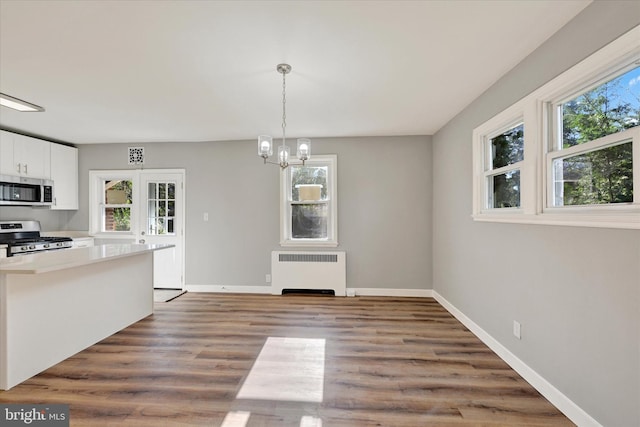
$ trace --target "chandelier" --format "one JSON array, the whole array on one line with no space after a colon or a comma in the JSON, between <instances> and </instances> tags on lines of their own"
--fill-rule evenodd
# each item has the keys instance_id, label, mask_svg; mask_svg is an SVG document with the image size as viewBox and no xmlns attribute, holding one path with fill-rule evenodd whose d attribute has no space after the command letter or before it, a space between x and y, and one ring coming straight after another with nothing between
<instances>
[{"instance_id":1,"label":"chandelier","mask_svg":"<svg viewBox=\"0 0 640 427\"><path fill-rule=\"evenodd\" d=\"M262 135L258 136L258 155L263 158L265 164L268 163L278 165L283 169L289 167L290 150L286 143L286 74L290 73L292 68L289 64L278 64L276 70L282 74L282 144L278 147L277 162L269 161L269 157L273 155L273 140L271 136L267 135ZM296 157L304 165L306 160L310 159L311 149L311 143L310 139L300 137L297 141L297 150Z\"/></svg>"}]
</instances>

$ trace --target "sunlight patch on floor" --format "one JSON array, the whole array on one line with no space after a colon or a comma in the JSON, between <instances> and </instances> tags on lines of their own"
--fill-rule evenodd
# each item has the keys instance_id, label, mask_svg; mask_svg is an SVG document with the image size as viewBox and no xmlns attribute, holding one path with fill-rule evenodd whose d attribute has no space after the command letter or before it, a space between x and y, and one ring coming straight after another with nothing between
<instances>
[{"instance_id":1,"label":"sunlight patch on floor","mask_svg":"<svg viewBox=\"0 0 640 427\"><path fill-rule=\"evenodd\" d=\"M245 411L233 411L227 413L220 427L244 427L247 425L251 412Z\"/></svg>"},{"instance_id":2,"label":"sunlight patch on floor","mask_svg":"<svg viewBox=\"0 0 640 427\"><path fill-rule=\"evenodd\" d=\"M269 337L263 347L237 396L238 399L250 399L304 402L323 402L323 393L325 354L325 339L318 339ZM319 424L307 424L312 427Z\"/></svg>"}]
</instances>

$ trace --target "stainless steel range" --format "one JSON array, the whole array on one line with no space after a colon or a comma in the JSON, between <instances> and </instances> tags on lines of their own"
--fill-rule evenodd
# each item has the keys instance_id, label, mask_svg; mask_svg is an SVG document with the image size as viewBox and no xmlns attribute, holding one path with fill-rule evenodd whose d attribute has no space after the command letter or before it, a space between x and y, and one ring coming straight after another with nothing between
<instances>
[{"instance_id":1,"label":"stainless steel range","mask_svg":"<svg viewBox=\"0 0 640 427\"><path fill-rule=\"evenodd\" d=\"M44 237L40 236L40 225L39 221L0 221L0 245L3 244L7 245L7 257L18 255L68 248L72 247L72 239L68 237Z\"/></svg>"}]
</instances>

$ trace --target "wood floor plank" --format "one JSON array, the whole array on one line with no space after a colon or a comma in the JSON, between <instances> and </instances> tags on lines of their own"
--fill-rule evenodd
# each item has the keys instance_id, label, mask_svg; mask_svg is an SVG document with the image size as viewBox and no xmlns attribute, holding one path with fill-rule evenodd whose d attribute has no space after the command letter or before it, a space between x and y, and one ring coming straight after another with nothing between
<instances>
[{"instance_id":1,"label":"wood floor plank","mask_svg":"<svg viewBox=\"0 0 640 427\"><path fill-rule=\"evenodd\" d=\"M220 426L230 412L250 413L246 425L237 427L300 426L302 420L321 420L323 427L503 426L564 426L573 424L432 298L367 297L343 298L292 295L286 296L190 293L167 303L156 303L154 314L66 360L8 391L0 391L0 403L64 403L70 405L71 426ZM236 399L268 337L324 340L323 398L321 403L276 401L265 395L263 399Z\"/></svg>"}]
</instances>

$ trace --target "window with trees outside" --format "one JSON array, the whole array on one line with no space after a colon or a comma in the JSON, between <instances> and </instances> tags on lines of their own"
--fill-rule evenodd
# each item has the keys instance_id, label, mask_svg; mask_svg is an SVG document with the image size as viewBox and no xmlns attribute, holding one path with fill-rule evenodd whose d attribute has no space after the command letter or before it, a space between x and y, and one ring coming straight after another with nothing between
<instances>
[{"instance_id":1,"label":"window with trees outside","mask_svg":"<svg viewBox=\"0 0 640 427\"><path fill-rule=\"evenodd\" d=\"M135 174L128 171L89 171L89 216L90 220L89 228L91 233L95 235L99 234L105 237L116 237L129 236L133 234L136 228L136 222L138 207L135 202L136 198L136 184Z\"/></svg>"},{"instance_id":2,"label":"window with trees outside","mask_svg":"<svg viewBox=\"0 0 640 427\"><path fill-rule=\"evenodd\" d=\"M487 208L520 208L520 168L524 159L524 125L520 123L486 140L485 152L487 153L485 169L485 180L487 187Z\"/></svg>"},{"instance_id":3,"label":"window with trees outside","mask_svg":"<svg viewBox=\"0 0 640 427\"><path fill-rule=\"evenodd\" d=\"M478 127L473 131L473 218L477 221L528 223L640 229L640 46L637 42L640 37L640 25Z\"/></svg>"},{"instance_id":4,"label":"window with trees outside","mask_svg":"<svg viewBox=\"0 0 640 427\"><path fill-rule=\"evenodd\" d=\"M101 222L101 232L131 231L131 217L133 182L129 179L104 179L102 181L104 190L103 195Z\"/></svg>"},{"instance_id":5,"label":"window with trees outside","mask_svg":"<svg viewBox=\"0 0 640 427\"><path fill-rule=\"evenodd\" d=\"M555 112L554 122L556 130L548 159L553 178L549 200L554 207L629 203L633 202L633 129L640 124L640 67L636 66L620 75L566 100L552 105Z\"/></svg>"},{"instance_id":6,"label":"window with trees outside","mask_svg":"<svg viewBox=\"0 0 640 427\"><path fill-rule=\"evenodd\" d=\"M305 165L293 164L283 171L281 175L281 245L286 246L337 246L337 202L336 179L337 157L333 155L317 155L306 161Z\"/></svg>"}]
</instances>

